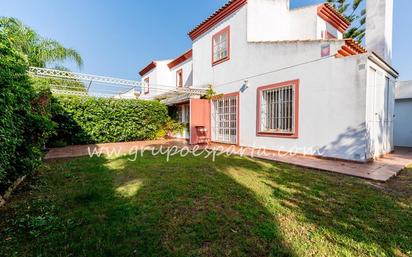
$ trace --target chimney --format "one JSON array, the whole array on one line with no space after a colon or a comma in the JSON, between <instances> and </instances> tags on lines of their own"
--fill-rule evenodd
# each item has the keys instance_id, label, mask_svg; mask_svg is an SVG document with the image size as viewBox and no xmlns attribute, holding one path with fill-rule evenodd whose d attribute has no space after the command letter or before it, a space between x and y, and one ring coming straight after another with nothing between
<instances>
[{"instance_id":1,"label":"chimney","mask_svg":"<svg viewBox=\"0 0 412 257\"><path fill-rule=\"evenodd\" d=\"M366 46L367 50L372 51L376 53L388 63L391 64L392 60L392 41L393 19L393 0L366 0L366 42Z\"/></svg>"}]
</instances>

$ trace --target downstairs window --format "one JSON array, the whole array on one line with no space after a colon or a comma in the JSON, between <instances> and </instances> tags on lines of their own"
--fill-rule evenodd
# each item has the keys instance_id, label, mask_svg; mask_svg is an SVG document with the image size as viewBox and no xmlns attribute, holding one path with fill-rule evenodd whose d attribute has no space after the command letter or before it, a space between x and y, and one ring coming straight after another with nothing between
<instances>
[{"instance_id":1,"label":"downstairs window","mask_svg":"<svg viewBox=\"0 0 412 257\"><path fill-rule=\"evenodd\" d=\"M258 89L258 135L267 135L293 137L297 137L298 109L298 81L291 81L289 82L262 87Z\"/></svg>"}]
</instances>

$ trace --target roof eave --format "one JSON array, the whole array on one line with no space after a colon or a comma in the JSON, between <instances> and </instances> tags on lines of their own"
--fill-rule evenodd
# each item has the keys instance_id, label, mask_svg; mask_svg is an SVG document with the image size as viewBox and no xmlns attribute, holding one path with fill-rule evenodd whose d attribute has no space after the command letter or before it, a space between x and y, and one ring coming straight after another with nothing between
<instances>
[{"instance_id":1,"label":"roof eave","mask_svg":"<svg viewBox=\"0 0 412 257\"><path fill-rule=\"evenodd\" d=\"M143 76L155 68L156 68L157 65L155 61L153 61L150 63L141 70L139 71L139 75L142 76Z\"/></svg>"},{"instance_id":2,"label":"roof eave","mask_svg":"<svg viewBox=\"0 0 412 257\"><path fill-rule=\"evenodd\" d=\"M393 67L377 54L375 52L371 51L369 52L368 53L368 58L373 61L382 68L392 75L394 78L398 78L399 76L399 72L393 68Z\"/></svg>"},{"instance_id":3,"label":"roof eave","mask_svg":"<svg viewBox=\"0 0 412 257\"><path fill-rule=\"evenodd\" d=\"M192 49L191 49L186 52L169 63L167 64L169 68L170 69L171 69L190 59L192 58Z\"/></svg>"},{"instance_id":4,"label":"roof eave","mask_svg":"<svg viewBox=\"0 0 412 257\"><path fill-rule=\"evenodd\" d=\"M189 36L192 40L193 41L202 35L206 32L211 28L223 20L230 15L238 10L242 7L247 3L247 0L231 0L222 7L215 12L205 20L188 33Z\"/></svg>"}]
</instances>

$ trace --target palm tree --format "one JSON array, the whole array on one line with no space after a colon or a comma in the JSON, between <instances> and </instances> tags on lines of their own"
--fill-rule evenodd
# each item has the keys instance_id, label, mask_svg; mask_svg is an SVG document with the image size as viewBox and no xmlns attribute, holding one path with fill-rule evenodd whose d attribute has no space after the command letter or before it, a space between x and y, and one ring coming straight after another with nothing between
<instances>
[{"instance_id":1,"label":"palm tree","mask_svg":"<svg viewBox=\"0 0 412 257\"><path fill-rule=\"evenodd\" d=\"M350 21L352 25L349 29L344 35L345 38L353 38L361 43L365 35L366 12L366 8L361 8L361 4L365 1L363 0L326 0L330 4Z\"/></svg>"},{"instance_id":2,"label":"palm tree","mask_svg":"<svg viewBox=\"0 0 412 257\"><path fill-rule=\"evenodd\" d=\"M10 40L16 50L24 54L25 55L30 66L40 67L43 68L50 64L62 63L66 60L73 60L80 69L83 65L83 61L79 53L75 50L71 48L66 48L57 41L41 37L39 34L16 18L6 17L0 17L0 30L4 32Z\"/></svg>"}]
</instances>

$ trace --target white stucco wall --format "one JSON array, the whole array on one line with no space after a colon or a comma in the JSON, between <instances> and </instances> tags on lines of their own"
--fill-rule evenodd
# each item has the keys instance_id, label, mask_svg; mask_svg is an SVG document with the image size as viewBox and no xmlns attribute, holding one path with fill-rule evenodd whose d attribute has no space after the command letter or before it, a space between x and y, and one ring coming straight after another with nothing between
<instances>
[{"instance_id":1,"label":"white stucco wall","mask_svg":"<svg viewBox=\"0 0 412 257\"><path fill-rule=\"evenodd\" d=\"M240 94L240 146L248 146L265 147L269 149L287 151L296 151L302 153L312 153L330 157L361 161L366 160L366 126L365 122L366 110L366 73L359 70L359 63L363 61L359 56L344 58L331 57L322 59L320 55L322 42L318 41L310 42L283 42L253 43L247 42L244 21L246 17L246 8L243 8L194 42L193 51L194 85L201 85L212 84L216 93L227 93L238 92L243 84L243 78L255 76L247 79L248 90ZM256 135L256 124L257 88L266 85L279 83L296 79L300 79L300 95L299 138L295 139L287 138L263 137ZM211 65L211 39L213 34L229 25L231 29L231 59L216 66ZM342 41L324 41L331 46L331 54L335 54L342 45ZM255 75L271 72L276 71L265 75Z\"/></svg>"},{"instance_id":2,"label":"white stucco wall","mask_svg":"<svg viewBox=\"0 0 412 257\"><path fill-rule=\"evenodd\" d=\"M249 0L247 4L247 19L243 20L247 22L247 37L248 41L264 41L285 40L289 39L290 24L289 7L289 0ZM242 8L246 10L246 7Z\"/></svg>"},{"instance_id":3,"label":"white stucco wall","mask_svg":"<svg viewBox=\"0 0 412 257\"><path fill-rule=\"evenodd\" d=\"M289 0L250 0L247 5L247 39L249 42L268 41L301 40L305 40L322 39L322 32L328 31L338 39L342 39L343 37L342 33L321 18L317 14L317 9L319 5L304 6L299 8L289 9Z\"/></svg>"},{"instance_id":4,"label":"white stucco wall","mask_svg":"<svg viewBox=\"0 0 412 257\"><path fill-rule=\"evenodd\" d=\"M237 12L221 22L207 33L197 39L193 43L193 71L194 69L193 84L196 86L226 82L285 67L299 63L320 58L320 41L308 42L293 42L289 41L269 42L257 42L255 43L246 41L246 27L244 26L248 9L244 7ZM213 34L230 25L230 60L212 67L212 54L211 45ZM343 42L332 40L323 42L330 45L331 49L331 54L336 53L338 49L342 46Z\"/></svg>"},{"instance_id":5,"label":"white stucco wall","mask_svg":"<svg viewBox=\"0 0 412 257\"><path fill-rule=\"evenodd\" d=\"M156 96L160 94L164 93L169 89L175 88L175 75L173 75L167 65L171 60L163 60L159 61L156 61L156 67L147 73L142 76L141 81L144 82L149 76L149 94L144 94L144 90L142 88L142 93L139 99L151 99Z\"/></svg>"},{"instance_id":6,"label":"white stucco wall","mask_svg":"<svg viewBox=\"0 0 412 257\"><path fill-rule=\"evenodd\" d=\"M317 5L315 6L308 6L294 9L290 10L290 16L289 20L290 24L289 40L296 40L321 39L320 33L317 33L318 28L317 25L318 20L317 11Z\"/></svg>"},{"instance_id":7,"label":"white stucco wall","mask_svg":"<svg viewBox=\"0 0 412 257\"><path fill-rule=\"evenodd\" d=\"M366 21L366 31L365 38L366 48L371 51L373 51L383 58L387 63L391 64L392 54L392 47L393 25L393 0L367 0L366 3L367 14Z\"/></svg>"},{"instance_id":8,"label":"white stucco wall","mask_svg":"<svg viewBox=\"0 0 412 257\"><path fill-rule=\"evenodd\" d=\"M321 57L321 46L327 44L330 48L331 56L345 43L341 40L316 41L321 35L321 31L335 29L317 16L315 7L303 8L292 12L285 16L284 10L288 9L286 0L251 0L243 7L212 28L193 42L193 58L169 71L167 65L169 61L159 62L157 68L143 77L150 76L151 83L176 87L176 70L183 68L185 83L198 87L205 87L209 84L213 85L215 91L219 94L239 92L246 80L247 89L240 94L239 144L243 146L264 147L268 149L312 154L357 161L364 161L376 155L390 151L393 147L393 114L394 80L392 76L389 100L385 100L385 90L382 81L388 74L365 55L342 58L328 57ZM299 119L299 138L262 137L256 134L257 88L266 85L281 83L290 80L300 80ZM212 35L230 25L230 59L217 65L212 65ZM370 66L375 68L379 78L376 84L371 84L368 72ZM382 113L388 106L390 114L384 117ZM151 88L151 96L161 92ZM341 33L335 31L338 38L343 37ZM293 22L285 24L292 16ZM191 73L193 84L189 82ZM300 39L295 42L290 39Z\"/></svg>"},{"instance_id":9,"label":"white stucco wall","mask_svg":"<svg viewBox=\"0 0 412 257\"><path fill-rule=\"evenodd\" d=\"M176 84L176 72L181 69L182 69L183 73L183 86L186 87L191 87L193 84L193 74L192 59L189 59L184 62L176 66L171 69L170 70L171 73L174 74L175 78L175 86Z\"/></svg>"},{"instance_id":10,"label":"white stucco wall","mask_svg":"<svg viewBox=\"0 0 412 257\"><path fill-rule=\"evenodd\" d=\"M397 83L396 92L395 110L394 125L394 142L395 146L412 147L412 120L411 116L412 110L412 81L404 81Z\"/></svg>"},{"instance_id":11,"label":"white stucco wall","mask_svg":"<svg viewBox=\"0 0 412 257\"><path fill-rule=\"evenodd\" d=\"M157 62L157 66L156 68L158 72L157 75L157 86L160 88L175 88L175 74L171 73L169 68L167 64L173 60L162 60L164 61L159 61Z\"/></svg>"}]
</instances>

